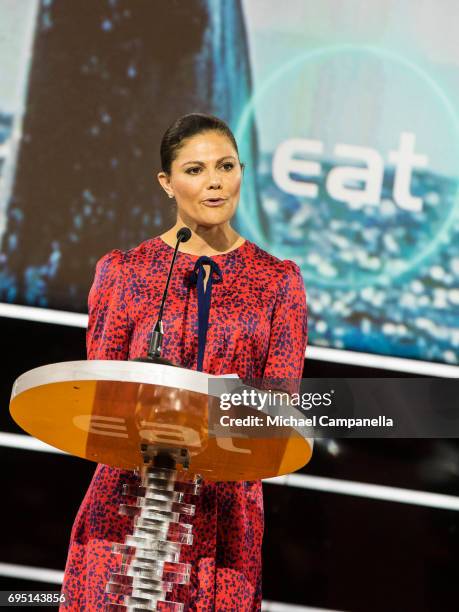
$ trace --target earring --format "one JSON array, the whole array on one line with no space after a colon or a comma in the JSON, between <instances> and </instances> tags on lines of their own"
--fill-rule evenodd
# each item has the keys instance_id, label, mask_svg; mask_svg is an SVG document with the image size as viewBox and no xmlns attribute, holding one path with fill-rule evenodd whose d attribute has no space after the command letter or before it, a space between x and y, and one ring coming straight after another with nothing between
<instances>
[{"instance_id":1,"label":"earring","mask_svg":"<svg viewBox=\"0 0 459 612\"><path fill-rule=\"evenodd\" d=\"M169 199L170 198L173 198L175 196L172 194L168 194Z\"/></svg>"}]
</instances>

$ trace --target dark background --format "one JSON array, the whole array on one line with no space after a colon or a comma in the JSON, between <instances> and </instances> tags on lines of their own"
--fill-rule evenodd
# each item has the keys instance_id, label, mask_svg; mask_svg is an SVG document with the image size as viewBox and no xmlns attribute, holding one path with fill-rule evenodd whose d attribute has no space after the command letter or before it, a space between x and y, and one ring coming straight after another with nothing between
<instances>
[{"instance_id":1,"label":"dark background","mask_svg":"<svg viewBox=\"0 0 459 612\"><path fill-rule=\"evenodd\" d=\"M97 259L114 248L128 249L151 237L162 233L175 222L175 209L158 184L156 174L160 169L159 144L166 129L181 115L192 112L211 113L223 119L233 129L252 88L242 10L239 1L217 3L207 0L94 0L78 2L71 0L41 1L28 82L28 97L22 126L23 130L12 195L8 203L6 230L0 241L0 301L85 313L87 295ZM257 158L256 135L254 130L244 149L255 168ZM254 199L258 196L252 187L253 173L249 168L244 177L245 187ZM217 33L215 23L224 23Z\"/></svg>"}]
</instances>

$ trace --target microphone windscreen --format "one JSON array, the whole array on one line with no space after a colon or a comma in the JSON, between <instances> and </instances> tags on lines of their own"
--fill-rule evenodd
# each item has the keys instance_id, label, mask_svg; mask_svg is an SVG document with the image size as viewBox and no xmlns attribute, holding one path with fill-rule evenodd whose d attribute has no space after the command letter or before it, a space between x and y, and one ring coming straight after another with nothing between
<instances>
[{"instance_id":1,"label":"microphone windscreen","mask_svg":"<svg viewBox=\"0 0 459 612\"><path fill-rule=\"evenodd\" d=\"M177 239L179 239L183 242L184 242L188 241L191 237L192 233L190 229L187 227L182 227L177 233Z\"/></svg>"}]
</instances>

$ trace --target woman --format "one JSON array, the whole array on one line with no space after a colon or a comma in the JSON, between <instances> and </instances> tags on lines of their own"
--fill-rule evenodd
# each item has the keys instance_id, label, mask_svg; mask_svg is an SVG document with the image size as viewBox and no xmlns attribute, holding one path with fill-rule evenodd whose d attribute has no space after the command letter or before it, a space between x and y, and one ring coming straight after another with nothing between
<instances>
[{"instance_id":1,"label":"woman","mask_svg":"<svg viewBox=\"0 0 459 612\"><path fill-rule=\"evenodd\" d=\"M238 206L243 169L234 136L223 121L210 115L190 114L179 118L165 133L161 145L162 170L157 177L168 197L176 199L177 219L174 227L128 251L113 250L97 263L95 279L89 295L88 359L130 359L146 355L149 337L157 316L178 229L187 225L192 231L191 239L180 246L164 312L164 339L162 356L183 367L218 375L236 372L243 379L301 379L307 338L306 298L303 281L298 266L290 260L281 261L238 234L229 224ZM182 560L193 564L190 585L174 590L175 601L186 601L185 610L253 611L261 608L261 551L263 528L263 506L261 481L205 483L198 498L194 526L194 545L182 551ZM67 601L66 610L102 610L107 597L103 591L116 566L116 556L110 553L112 542L122 542L132 527L129 519L118 514L123 484L136 483L136 474L99 464L78 513L72 530L63 588ZM207 333L199 324L198 311L205 305L198 302L195 272L205 269L205 291L212 291Z\"/></svg>"}]
</instances>

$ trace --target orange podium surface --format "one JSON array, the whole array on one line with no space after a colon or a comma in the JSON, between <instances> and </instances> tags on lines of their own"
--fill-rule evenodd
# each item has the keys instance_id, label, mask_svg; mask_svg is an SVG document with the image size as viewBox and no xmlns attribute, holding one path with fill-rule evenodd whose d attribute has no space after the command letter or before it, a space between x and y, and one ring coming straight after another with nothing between
<instances>
[{"instance_id":1,"label":"orange podium surface","mask_svg":"<svg viewBox=\"0 0 459 612\"><path fill-rule=\"evenodd\" d=\"M216 378L204 373L173 366L130 361L93 360L58 363L36 368L20 376L14 383L10 405L11 415L18 425L31 435L53 446L76 456L117 467L134 470L142 467L141 443L168 448L187 448L189 455L189 465L185 472L191 476L199 474L205 479L218 481L263 479L293 472L305 465L311 457L312 442L294 427L283 427L282 435L272 435L269 426L259 428L255 437L240 437L236 429L226 428L224 434L219 435L222 429L209 428L209 423L216 423L221 412L217 396L209 395L209 379ZM245 413L265 417L254 409L246 408ZM178 464L177 469L185 469Z\"/></svg>"}]
</instances>

